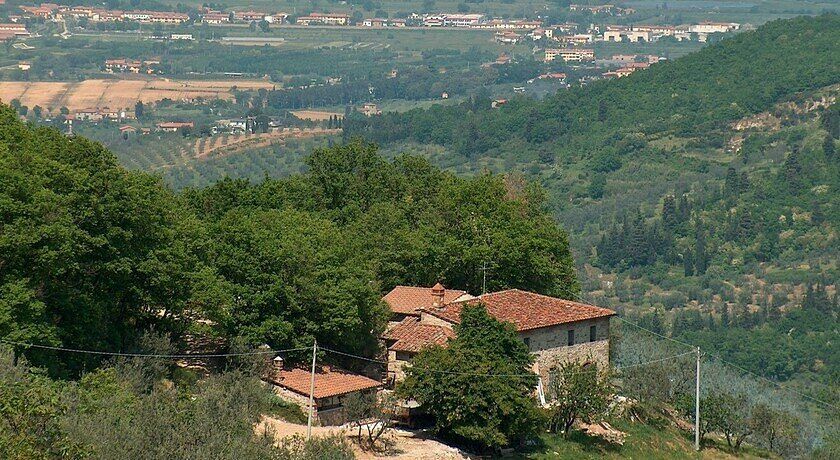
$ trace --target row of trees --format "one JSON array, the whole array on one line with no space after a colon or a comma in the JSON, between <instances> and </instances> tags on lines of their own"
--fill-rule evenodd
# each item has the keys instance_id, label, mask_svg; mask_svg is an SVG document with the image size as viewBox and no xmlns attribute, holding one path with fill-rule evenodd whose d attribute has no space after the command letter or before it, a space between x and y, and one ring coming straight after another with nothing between
<instances>
[{"instance_id":1,"label":"row of trees","mask_svg":"<svg viewBox=\"0 0 840 460\"><path fill-rule=\"evenodd\" d=\"M458 69L463 63L453 63L454 69L447 70L441 66L441 60L447 60L434 55L427 58L437 66L415 66L400 69L396 76L392 77L370 75L366 77L334 84L319 84L294 87L271 92L268 97L268 105L277 108L291 109L296 108L356 104L371 100L412 100L439 99L445 94L451 97L477 92L490 85L525 81L538 75L542 65L531 60L499 67ZM487 59L492 59L487 53L475 52ZM489 108L489 97L483 97L488 100L485 108Z\"/></svg>"},{"instance_id":2,"label":"row of trees","mask_svg":"<svg viewBox=\"0 0 840 460\"><path fill-rule=\"evenodd\" d=\"M33 56L31 52L8 49L10 58L30 61L33 67L25 73L30 79L52 81L77 81L86 75L100 74L104 60L119 57L142 59L160 58L161 62L160 69L165 75L190 75L194 73L211 73L238 72L257 77L270 75L274 81L282 82L286 76L293 75L332 77L339 76L352 80L385 75L394 65L395 53L385 50L353 49L290 50L267 45L262 47L223 45L205 40L186 41L182 40L168 41L92 41L84 37L75 36L65 39L54 37L43 37L40 42L40 51ZM191 28L185 31L207 39L218 39L225 34L220 28L208 30ZM130 23L100 23L99 26L118 25L126 28Z\"/></svg>"}]
</instances>

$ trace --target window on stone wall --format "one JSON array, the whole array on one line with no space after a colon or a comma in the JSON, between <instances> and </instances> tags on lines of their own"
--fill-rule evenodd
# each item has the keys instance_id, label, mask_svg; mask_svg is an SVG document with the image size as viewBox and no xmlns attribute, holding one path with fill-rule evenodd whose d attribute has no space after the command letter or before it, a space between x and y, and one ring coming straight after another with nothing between
<instances>
[{"instance_id":1,"label":"window on stone wall","mask_svg":"<svg viewBox=\"0 0 840 460\"><path fill-rule=\"evenodd\" d=\"M596 327L595 325L591 325L589 331L589 338L590 342L594 342L596 340L597 332Z\"/></svg>"},{"instance_id":2,"label":"window on stone wall","mask_svg":"<svg viewBox=\"0 0 840 460\"><path fill-rule=\"evenodd\" d=\"M568 346L570 346L574 345L575 341L575 332L573 329L568 331Z\"/></svg>"},{"instance_id":3,"label":"window on stone wall","mask_svg":"<svg viewBox=\"0 0 840 460\"><path fill-rule=\"evenodd\" d=\"M530 338L524 338L524 343L529 350L530 350Z\"/></svg>"}]
</instances>

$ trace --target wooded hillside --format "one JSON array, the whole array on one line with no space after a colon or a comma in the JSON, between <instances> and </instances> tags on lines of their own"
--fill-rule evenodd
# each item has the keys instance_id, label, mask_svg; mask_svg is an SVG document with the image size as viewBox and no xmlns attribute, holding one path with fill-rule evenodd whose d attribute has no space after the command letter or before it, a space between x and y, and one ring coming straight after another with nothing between
<instances>
[{"instance_id":1,"label":"wooded hillside","mask_svg":"<svg viewBox=\"0 0 840 460\"><path fill-rule=\"evenodd\" d=\"M382 159L371 145L358 142L314 152L308 159L309 173L286 180L268 180L258 185L227 179L210 188L175 195L154 176L123 170L110 152L83 138L67 138L56 131L22 124L8 107L0 108L0 251L4 254L0 274L0 339L96 350L128 350L145 329L170 333L176 342L198 317L212 321L213 333L230 341L239 340L253 346L265 343L279 349L319 343L356 353L373 354L386 315L380 296L396 284L429 285L439 281L480 292L483 262L493 260L493 276L488 288L517 287L560 296L574 296L579 290L565 234L546 211L542 191L527 183L493 174L467 179L445 173L416 157L402 157L393 162ZM35 364L48 366L56 375L75 375L101 358L60 355L31 349L25 353Z\"/></svg>"},{"instance_id":2,"label":"wooded hillside","mask_svg":"<svg viewBox=\"0 0 840 460\"><path fill-rule=\"evenodd\" d=\"M519 172L543 184L560 223L569 231L582 282L583 300L625 311L653 329L721 349L741 365L774 379L821 383L811 388L824 398L836 399L837 342L837 245L840 223L837 88L840 78L840 16L829 14L775 21L670 62L660 63L626 77L573 88L541 101L518 97L494 109L488 100L474 98L465 104L369 117L349 117L344 123L346 136L360 135L381 142L387 152L414 151L423 153L437 163L466 175L482 170ZM791 327L796 327L802 336L790 338Z\"/></svg>"}]
</instances>

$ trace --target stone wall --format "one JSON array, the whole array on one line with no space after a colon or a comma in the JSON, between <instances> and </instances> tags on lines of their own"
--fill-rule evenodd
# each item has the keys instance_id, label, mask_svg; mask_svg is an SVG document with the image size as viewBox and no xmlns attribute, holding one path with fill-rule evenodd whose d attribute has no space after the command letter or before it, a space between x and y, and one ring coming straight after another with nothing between
<instances>
[{"instance_id":1,"label":"stone wall","mask_svg":"<svg viewBox=\"0 0 840 460\"><path fill-rule=\"evenodd\" d=\"M550 372L560 364L571 361L590 362L596 365L599 370L609 369L609 351L610 317L565 324L520 332L520 336L528 345L531 352L536 355L534 369L547 385ZM388 374L400 382L404 377L404 368L409 362L396 359L396 354L390 350L388 358ZM452 327L451 323L427 313L421 311L421 323L448 327ZM568 330L575 330L573 346L568 345ZM591 326L595 326L595 340L590 342L590 330Z\"/></svg>"},{"instance_id":2,"label":"stone wall","mask_svg":"<svg viewBox=\"0 0 840 460\"><path fill-rule=\"evenodd\" d=\"M421 312L421 324L428 324L447 327L451 329L454 325L450 322L445 320L431 314L425 312Z\"/></svg>"},{"instance_id":3,"label":"stone wall","mask_svg":"<svg viewBox=\"0 0 840 460\"><path fill-rule=\"evenodd\" d=\"M548 383L548 378L551 371L559 365L570 361L589 362L596 365L598 369L607 369L609 365L609 318L599 318L601 319L590 320L527 331L520 332L520 337L527 340L530 349L536 356L534 369L541 377L544 383ZM574 329L575 342L572 346L568 346L568 331ZM596 326L596 335L594 341L590 341L590 326Z\"/></svg>"},{"instance_id":4,"label":"stone wall","mask_svg":"<svg viewBox=\"0 0 840 460\"><path fill-rule=\"evenodd\" d=\"M308 412L309 397L308 397L292 391L278 385L272 383L268 383L272 388L273 392L283 399L287 401L291 402L297 405L302 409L304 413Z\"/></svg>"},{"instance_id":5,"label":"stone wall","mask_svg":"<svg viewBox=\"0 0 840 460\"><path fill-rule=\"evenodd\" d=\"M408 361L397 358L397 352L390 350L388 352L388 374L386 383L390 384L402 381L405 377L405 372L404 368L410 363ZM411 353L411 357L415 356Z\"/></svg>"}]
</instances>

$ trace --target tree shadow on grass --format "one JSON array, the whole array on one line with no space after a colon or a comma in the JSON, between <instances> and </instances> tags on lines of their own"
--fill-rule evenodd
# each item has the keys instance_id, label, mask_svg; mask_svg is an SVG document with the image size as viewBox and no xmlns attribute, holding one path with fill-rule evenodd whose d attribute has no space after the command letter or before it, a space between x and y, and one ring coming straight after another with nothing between
<instances>
[{"instance_id":1,"label":"tree shadow on grass","mask_svg":"<svg viewBox=\"0 0 840 460\"><path fill-rule=\"evenodd\" d=\"M574 444L579 450L597 457L606 455L610 453L620 453L622 450L622 446L608 441L600 437L590 435L583 431L579 430L573 430L567 438L561 434L548 434L536 440L526 448L517 450L516 452L508 455L502 455L507 459L525 459L534 454L546 454L555 450L562 451L563 444Z\"/></svg>"},{"instance_id":2,"label":"tree shadow on grass","mask_svg":"<svg viewBox=\"0 0 840 460\"><path fill-rule=\"evenodd\" d=\"M592 436L581 430L573 430L567 438L562 438L560 439L566 442L573 442L580 446L581 449L589 453L620 453L622 446L618 444L612 443L599 436Z\"/></svg>"}]
</instances>

